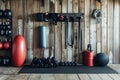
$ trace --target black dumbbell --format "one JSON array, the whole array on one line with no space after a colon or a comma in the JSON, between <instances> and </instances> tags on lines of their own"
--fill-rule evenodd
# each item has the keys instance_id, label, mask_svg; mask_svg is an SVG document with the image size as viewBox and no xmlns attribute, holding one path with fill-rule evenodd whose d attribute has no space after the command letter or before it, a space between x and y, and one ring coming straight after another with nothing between
<instances>
[{"instance_id":1,"label":"black dumbbell","mask_svg":"<svg viewBox=\"0 0 120 80\"><path fill-rule=\"evenodd\" d=\"M5 33L6 36L8 36L12 35L12 30L6 30Z\"/></svg>"},{"instance_id":2,"label":"black dumbbell","mask_svg":"<svg viewBox=\"0 0 120 80\"><path fill-rule=\"evenodd\" d=\"M67 66L72 66L71 63L72 62L67 62Z\"/></svg>"},{"instance_id":3,"label":"black dumbbell","mask_svg":"<svg viewBox=\"0 0 120 80\"><path fill-rule=\"evenodd\" d=\"M6 66L10 66L10 64L11 62L9 57L7 56L3 58L3 65Z\"/></svg>"},{"instance_id":4,"label":"black dumbbell","mask_svg":"<svg viewBox=\"0 0 120 80\"><path fill-rule=\"evenodd\" d=\"M10 23L11 22L7 21L5 23L6 26L10 25Z\"/></svg>"},{"instance_id":5,"label":"black dumbbell","mask_svg":"<svg viewBox=\"0 0 120 80\"><path fill-rule=\"evenodd\" d=\"M6 25L6 29L12 29L12 26L10 25Z\"/></svg>"},{"instance_id":6,"label":"black dumbbell","mask_svg":"<svg viewBox=\"0 0 120 80\"><path fill-rule=\"evenodd\" d=\"M0 18L3 18L4 16L4 11L0 9Z\"/></svg>"},{"instance_id":7,"label":"black dumbbell","mask_svg":"<svg viewBox=\"0 0 120 80\"><path fill-rule=\"evenodd\" d=\"M12 37L8 37L7 40L7 42L12 42Z\"/></svg>"},{"instance_id":8,"label":"black dumbbell","mask_svg":"<svg viewBox=\"0 0 120 80\"><path fill-rule=\"evenodd\" d=\"M49 68L49 64L44 64L44 68Z\"/></svg>"},{"instance_id":9,"label":"black dumbbell","mask_svg":"<svg viewBox=\"0 0 120 80\"><path fill-rule=\"evenodd\" d=\"M73 66L77 66L77 63L75 62L73 62Z\"/></svg>"},{"instance_id":10,"label":"black dumbbell","mask_svg":"<svg viewBox=\"0 0 120 80\"><path fill-rule=\"evenodd\" d=\"M73 62L70 62L70 65L73 66Z\"/></svg>"},{"instance_id":11,"label":"black dumbbell","mask_svg":"<svg viewBox=\"0 0 120 80\"><path fill-rule=\"evenodd\" d=\"M2 21L0 21L0 26L2 26Z\"/></svg>"},{"instance_id":12,"label":"black dumbbell","mask_svg":"<svg viewBox=\"0 0 120 80\"><path fill-rule=\"evenodd\" d=\"M51 68L54 67L53 63L49 63L49 66L47 67Z\"/></svg>"},{"instance_id":13,"label":"black dumbbell","mask_svg":"<svg viewBox=\"0 0 120 80\"><path fill-rule=\"evenodd\" d=\"M30 66L34 68L36 65L33 63L32 62Z\"/></svg>"},{"instance_id":14,"label":"black dumbbell","mask_svg":"<svg viewBox=\"0 0 120 80\"><path fill-rule=\"evenodd\" d=\"M46 60L46 64L47 64L51 63L51 60L49 56Z\"/></svg>"},{"instance_id":15,"label":"black dumbbell","mask_svg":"<svg viewBox=\"0 0 120 80\"><path fill-rule=\"evenodd\" d=\"M4 65L3 64L3 57L0 56L0 66Z\"/></svg>"},{"instance_id":16,"label":"black dumbbell","mask_svg":"<svg viewBox=\"0 0 120 80\"><path fill-rule=\"evenodd\" d=\"M46 58L42 57L44 58L41 58L41 63L45 64L46 62Z\"/></svg>"},{"instance_id":17,"label":"black dumbbell","mask_svg":"<svg viewBox=\"0 0 120 80\"><path fill-rule=\"evenodd\" d=\"M32 67L36 67L36 66L37 62L36 64L38 58L36 57L34 57L32 61L30 66Z\"/></svg>"},{"instance_id":18,"label":"black dumbbell","mask_svg":"<svg viewBox=\"0 0 120 80\"><path fill-rule=\"evenodd\" d=\"M60 65L58 66L63 66L62 63L62 61L61 60L58 64Z\"/></svg>"},{"instance_id":19,"label":"black dumbbell","mask_svg":"<svg viewBox=\"0 0 120 80\"><path fill-rule=\"evenodd\" d=\"M4 24L2 27L3 30L6 30L6 26Z\"/></svg>"},{"instance_id":20,"label":"black dumbbell","mask_svg":"<svg viewBox=\"0 0 120 80\"><path fill-rule=\"evenodd\" d=\"M7 9L4 11L4 15L6 19L7 18L11 19L12 18L12 14L11 10Z\"/></svg>"},{"instance_id":21,"label":"black dumbbell","mask_svg":"<svg viewBox=\"0 0 120 80\"><path fill-rule=\"evenodd\" d=\"M2 28L0 31L0 35L3 36L5 35L5 32Z\"/></svg>"}]
</instances>

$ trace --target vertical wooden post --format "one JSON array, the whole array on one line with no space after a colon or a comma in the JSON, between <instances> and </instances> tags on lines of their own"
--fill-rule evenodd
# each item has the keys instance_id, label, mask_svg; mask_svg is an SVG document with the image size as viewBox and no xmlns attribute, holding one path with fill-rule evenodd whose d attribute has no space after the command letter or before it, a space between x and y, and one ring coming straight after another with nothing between
<instances>
[{"instance_id":1,"label":"vertical wooden post","mask_svg":"<svg viewBox=\"0 0 120 80\"><path fill-rule=\"evenodd\" d=\"M71 27L74 27L74 39L73 52L73 61L74 61L78 62L78 22L74 22L74 26ZM78 8L79 4L78 6L78 0L73 0L73 13L78 13Z\"/></svg>"},{"instance_id":2,"label":"vertical wooden post","mask_svg":"<svg viewBox=\"0 0 120 80\"><path fill-rule=\"evenodd\" d=\"M108 29L107 27L108 31L107 33L108 33L107 39L108 37L107 46L107 52L109 55L109 63L113 63L113 25L114 27L113 23L114 19L113 21L113 0L109 0L108 3L108 10L107 8L108 14L108 20L107 18L108 22Z\"/></svg>"},{"instance_id":3,"label":"vertical wooden post","mask_svg":"<svg viewBox=\"0 0 120 80\"><path fill-rule=\"evenodd\" d=\"M66 38L65 33L65 22L62 22L62 61L67 61L68 59L68 57L67 54L68 56L67 49L65 49L65 36ZM67 13L67 4L68 0L61 0L63 1L62 4L62 13Z\"/></svg>"},{"instance_id":4,"label":"vertical wooden post","mask_svg":"<svg viewBox=\"0 0 120 80\"><path fill-rule=\"evenodd\" d=\"M119 25L119 0L114 0L114 9L113 7L114 11L114 24L113 22L114 26L114 30L113 28L114 34L113 40L114 38L113 42L114 46L113 44L114 48L113 47L114 51L113 49L114 52L114 63L117 63L115 64L119 63L119 44L118 46L119 42L119 28L120 30Z\"/></svg>"},{"instance_id":5,"label":"vertical wooden post","mask_svg":"<svg viewBox=\"0 0 120 80\"><path fill-rule=\"evenodd\" d=\"M67 46L68 52L68 61L72 61L73 54L72 53L72 47L70 46L69 45L71 45L72 41L71 43L71 32L72 34L71 30L72 24L71 22L68 22L68 47ZM72 13L72 0L68 0L68 11L67 9L68 13Z\"/></svg>"}]
</instances>

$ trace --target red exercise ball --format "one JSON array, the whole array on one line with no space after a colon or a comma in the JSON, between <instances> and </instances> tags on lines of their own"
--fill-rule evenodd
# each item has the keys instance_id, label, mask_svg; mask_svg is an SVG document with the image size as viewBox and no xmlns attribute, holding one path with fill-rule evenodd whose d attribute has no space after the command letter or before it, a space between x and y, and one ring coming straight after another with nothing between
<instances>
[{"instance_id":1,"label":"red exercise ball","mask_svg":"<svg viewBox=\"0 0 120 80\"><path fill-rule=\"evenodd\" d=\"M19 36L16 36L13 42L12 49L12 58L15 65L19 67L23 66L26 56L26 43L24 37L21 35L17 35Z\"/></svg>"},{"instance_id":2,"label":"red exercise ball","mask_svg":"<svg viewBox=\"0 0 120 80\"><path fill-rule=\"evenodd\" d=\"M9 42L5 42L4 45L5 50L6 49L10 48L10 43Z\"/></svg>"},{"instance_id":3,"label":"red exercise ball","mask_svg":"<svg viewBox=\"0 0 120 80\"><path fill-rule=\"evenodd\" d=\"M4 48L3 47L3 45L1 41L0 43L0 49Z\"/></svg>"}]
</instances>

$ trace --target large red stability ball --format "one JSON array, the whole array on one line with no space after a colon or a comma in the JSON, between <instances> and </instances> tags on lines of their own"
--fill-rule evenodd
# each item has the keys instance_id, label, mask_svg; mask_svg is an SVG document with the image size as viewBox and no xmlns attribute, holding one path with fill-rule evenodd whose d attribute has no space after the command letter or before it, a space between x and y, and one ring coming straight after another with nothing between
<instances>
[{"instance_id":1,"label":"large red stability ball","mask_svg":"<svg viewBox=\"0 0 120 80\"><path fill-rule=\"evenodd\" d=\"M19 36L16 36L13 42L12 49L12 58L15 65L16 66L20 67L23 66L26 56L26 43L24 37L21 35L17 35Z\"/></svg>"}]
</instances>

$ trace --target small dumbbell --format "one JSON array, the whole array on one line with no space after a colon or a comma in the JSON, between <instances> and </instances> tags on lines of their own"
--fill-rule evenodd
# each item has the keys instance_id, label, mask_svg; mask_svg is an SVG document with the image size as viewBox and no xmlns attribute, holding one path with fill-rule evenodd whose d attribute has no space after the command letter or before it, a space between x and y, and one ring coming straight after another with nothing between
<instances>
[{"instance_id":1,"label":"small dumbbell","mask_svg":"<svg viewBox=\"0 0 120 80\"><path fill-rule=\"evenodd\" d=\"M12 30L6 30L5 33L6 36L8 36L12 35Z\"/></svg>"},{"instance_id":2,"label":"small dumbbell","mask_svg":"<svg viewBox=\"0 0 120 80\"><path fill-rule=\"evenodd\" d=\"M0 31L0 35L3 36L4 36L5 32L2 28Z\"/></svg>"},{"instance_id":3,"label":"small dumbbell","mask_svg":"<svg viewBox=\"0 0 120 80\"><path fill-rule=\"evenodd\" d=\"M5 49L9 49L10 47L10 43L8 42L4 42L3 46L4 46Z\"/></svg>"}]
</instances>

